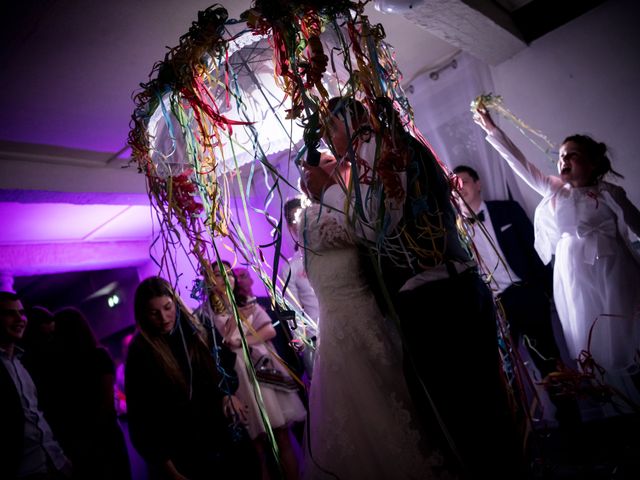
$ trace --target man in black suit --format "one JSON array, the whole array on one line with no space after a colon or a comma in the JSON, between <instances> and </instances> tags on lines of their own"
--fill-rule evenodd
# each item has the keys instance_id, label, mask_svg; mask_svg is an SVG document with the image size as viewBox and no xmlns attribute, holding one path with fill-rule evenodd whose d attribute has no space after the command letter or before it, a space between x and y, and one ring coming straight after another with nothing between
<instances>
[{"instance_id":1,"label":"man in black suit","mask_svg":"<svg viewBox=\"0 0 640 480\"><path fill-rule=\"evenodd\" d=\"M470 166L460 165L453 170L460 182L461 209L470 221L470 230L479 265L496 299L503 307L513 340L517 344L526 336L526 345L531 358L543 378L557 369L557 363L560 359L560 352L552 329L550 303L552 288L552 270L542 262L534 249L534 233L532 224L521 206L516 201L484 201L482 197L482 185L478 173ZM575 400L562 397L549 391L550 398L556 407L556 419L562 424L569 425L579 422L579 414ZM485 229L477 227L480 221Z\"/></svg>"},{"instance_id":2,"label":"man in black suit","mask_svg":"<svg viewBox=\"0 0 640 480\"><path fill-rule=\"evenodd\" d=\"M43 480L55 480L71 478L71 465L53 436L49 426L37 404L37 393L31 377L20 361L22 350L15 344L22 338L27 321L22 303L15 293L0 291L0 423L2 430L0 437L0 478L6 479L23 478L35 478Z\"/></svg>"}]
</instances>

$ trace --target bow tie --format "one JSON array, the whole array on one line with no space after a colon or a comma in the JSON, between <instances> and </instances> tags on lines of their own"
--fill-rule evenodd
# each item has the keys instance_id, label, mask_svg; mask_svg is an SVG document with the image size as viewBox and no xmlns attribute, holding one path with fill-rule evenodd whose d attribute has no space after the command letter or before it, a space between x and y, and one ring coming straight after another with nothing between
<instances>
[{"instance_id":1,"label":"bow tie","mask_svg":"<svg viewBox=\"0 0 640 480\"><path fill-rule=\"evenodd\" d=\"M484 210L482 210L475 215L477 216L467 216L466 219L470 224L472 224L476 222L476 220L481 221L479 222L484 222L485 220Z\"/></svg>"}]
</instances>

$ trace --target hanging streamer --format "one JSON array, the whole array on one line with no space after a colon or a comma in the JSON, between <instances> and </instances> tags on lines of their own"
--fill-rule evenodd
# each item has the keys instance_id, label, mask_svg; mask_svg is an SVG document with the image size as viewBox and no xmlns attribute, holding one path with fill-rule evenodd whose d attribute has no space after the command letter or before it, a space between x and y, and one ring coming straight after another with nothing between
<instances>
[{"instance_id":1,"label":"hanging streamer","mask_svg":"<svg viewBox=\"0 0 640 480\"><path fill-rule=\"evenodd\" d=\"M519 131L551 160L555 165L557 152L557 148L549 139L546 135L530 126L505 107L501 96L490 93L480 95L473 100L470 105L470 109L473 113L480 109L492 110L499 114L514 124Z\"/></svg>"},{"instance_id":2,"label":"hanging streamer","mask_svg":"<svg viewBox=\"0 0 640 480\"><path fill-rule=\"evenodd\" d=\"M286 280L278 275L281 259L283 192L294 187L269 157L279 152L290 166L304 154L304 131L323 132L329 114L328 99L338 96L359 100L370 112L371 133L379 146L372 168L342 188L356 193L355 205L347 215L354 224L365 222L364 205L373 197L383 206L385 198L401 199L405 194L397 173L407 168L406 131L430 150L439 173L448 178L445 168L415 126L411 106L400 84L402 77L389 46L384 41L384 28L370 23L363 13L365 2L338 0L289 2L278 0L256 0L239 20L229 20L226 10L217 4L199 12L191 27L153 68L149 80L135 96L129 141L137 168L146 175L148 191L160 227L153 244L161 251L153 260L175 280L180 276L175 263L177 249L185 249L196 273L203 278L197 293L218 313L225 307L216 290L212 265L221 259L220 252L231 251L235 261L251 267L265 286L277 311L294 310L297 317L296 341L311 347L313 343L304 333L317 331L317 324L299 308L299 302L283 292ZM373 256L387 255L398 264L406 259L404 248L412 248L422 264L433 265L442 261L443 251L418 249L417 237L433 238L435 246L445 233L439 207L428 204L426 188L410 177L408 186L418 199L410 213L415 230L402 233L404 247L389 241L384 209L373 226L377 240L370 250ZM247 343L242 334L242 348L268 437L275 455L277 449L250 358ZM274 228L272 259L268 258L251 225L257 214ZM264 179L266 194L261 199L251 192L259 172ZM233 300L232 311L240 333L243 318ZM371 198L361 198L359 183L368 184ZM224 287L230 293L229 279L223 276ZM352 168L357 168L357 160L351 151ZM275 218L268 211L280 208Z\"/></svg>"}]
</instances>

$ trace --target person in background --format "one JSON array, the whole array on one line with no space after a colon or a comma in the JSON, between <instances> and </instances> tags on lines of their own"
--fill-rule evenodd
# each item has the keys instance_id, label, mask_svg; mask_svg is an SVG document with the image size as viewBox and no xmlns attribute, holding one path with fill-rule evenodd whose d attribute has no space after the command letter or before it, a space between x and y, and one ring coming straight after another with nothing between
<instances>
[{"instance_id":1,"label":"person in background","mask_svg":"<svg viewBox=\"0 0 640 480\"><path fill-rule=\"evenodd\" d=\"M127 411L125 387L125 361L130 343L133 338L133 334L128 334L121 339L122 361L120 361L116 368L114 391L116 410L118 416L126 416Z\"/></svg>"},{"instance_id":2,"label":"person in background","mask_svg":"<svg viewBox=\"0 0 640 480\"><path fill-rule=\"evenodd\" d=\"M41 306L34 306L29 309L28 314L29 321L21 344L26 348L39 348L44 345L49 345L53 342L55 330L55 324L54 317L51 311L45 307Z\"/></svg>"},{"instance_id":3,"label":"person in background","mask_svg":"<svg viewBox=\"0 0 640 480\"><path fill-rule=\"evenodd\" d=\"M285 278L290 273L291 277L288 288L293 297L299 301L301 309L313 320L317 322L319 314L318 300L308 279L304 265L303 249L300 248L299 242L298 229L301 211L302 211L302 199L299 197L295 197L286 201L284 205L284 213L289 231L295 243L294 248L294 254L289 260L289 268L285 273Z\"/></svg>"},{"instance_id":4,"label":"person in background","mask_svg":"<svg viewBox=\"0 0 640 480\"><path fill-rule=\"evenodd\" d=\"M50 427L38 405L38 396L34 382L20 360L23 350L16 345L22 338L28 321L20 298L13 292L0 291L0 423L1 427L0 440L0 479L36 479L47 480L70 479L72 474L71 463L54 437Z\"/></svg>"},{"instance_id":5,"label":"person in background","mask_svg":"<svg viewBox=\"0 0 640 480\"><path fill-rule=\"evenodd\" d=\"M260 383L260 389L263 405L277 443L280 455L279 461L281 465L285 480L293 480L298 478L298 465L290 433L290 427L306 418L306 411L287 369L275 354L275 349L271 341L277 335L271 319L265 310L255 302L249 301L253 296L246 297L247 291L238 291L234 274L229 263L222 260L226 274L241 316L244 320L243 333L250 350L251 359L256 369L263 365L290 383L292 387L288 389L270 383ZM228 298L223 275L218 264L212 265L216 283L216 294L223 302L226 309L222 312L214 312L214 323L217 330L222 334L224 341L236 354L236 369L239 379L238 397L247 405L248 430L261 462L263 479L270 478L266 438L266 431L254 390L244 359L240 334L232 310L232 301Z\"/></svg>"},{"instance_id":6,"label":"person in background","mask_svg":"<svg viewBox=\"0 0 640 480\"><path fill-rule=\"evenodd\" d=\"M249 303L255 300L255 297L253 293L253 280L250 273L248 269L244 267L237 267L233 269L233 273L237 281L237 286L238 292L246 298L248 303Z\"/></svg>"},{"instance_id":7,"label":"person in background","mask_svg":"<svg viewBox=\"0 0 640 480\"><path fill-rule=\"evenodd\" d=\"M284 278L289 278L287 289L289 293L298 303L302 311L312 320L317 323L319 319L319 307L317 297L307 276L303 252L304 246L300 247L298 232L300 217L302 209L302 197L294 197L287 200L284 205L284 213L289 231L294 242L294 254L288 259L288 263L284 273ZM304 347L301 353L305 371L310 381L312 377L314 357L317 341L317 332L310 327L305 327L305 334L313 345Z\"/></svg>"},{"instance_id":8,"label":"person in background","mask_svg":"<svg viewBox=\"0 0 640 480\"><path fill-rule=\"evenodd\" d=\"M498 152L516 174L543 197L536 209L534 221L535 247L542 260L547 264L555 254L553 286L555 303L570 357L588 365L593 361L605 370L604 381L617 389L638 406L640 402L640 393L635 383L640 373L638 354L640 342L640 255L633 249L630 234L640 235L640 210L629 201L623 188L603 180L606 175L621 176L612 169L606 145L584 135L573 135L566 138L560 146L557 168L559 175L546 175L526 159L523 154L495 123L486 109L480 105L474 115L474 120L487 134L486 139ZM618 399L604 409L605 416L634 410Z\"/></svg>"},{"instance_id":9,"label":"person in background","mask_svg":"<svg viewBox=\"0 0 640 480\"><path fill-rule=\"evenodd\" d=\"M58 357L51 360L55 362L57 371L55 377L57 384L56 423L51 425L74 465L74 479L99 480L126 480L131 478L129 458L123 434L117 419L114 400L115 366L109 352L99 344L87 319L81 311L73 307L66 307L55 312L54 319L56 327L55 340L58 345Z\"/></svg>"},{"instance_id":10,"label":"person in background","mask_svg":"<svg viewBox=\"0 0 640 480\"><path fill-rule=\"evenodd\" d=\"M29 308L27 314L28 322L20 345L25 351L21 361L30 373L38 392L38 405L60 442L59 436L56 431L56 422L57 406L56 401L60 394L58 379L59 369L56 363L60 356L60 350L59 345L55 338L55 321L53 313L44 306L34 306Z\"/></svg>"},{"instance_id":11,"label":"person in background","mask_svg":"<svg viewBox=\"0 0 640 480\"><path fill-rule=\"evenodd\" d=\"M482 194L482 183L476 170L466 165L459 165L453 171L459 180L460 210L469 219L468 226L480 268L498 303L504 311L514 342L517 346L523 338L531 358L543 378L557 370L560 361L560 351L553 332L550 300L552 276L552 269L544 265L535 251L533 226L520 204L512 200L496 201L484 201ZM556 407L556 420L565 426L576 426L580 421L580 415L575 398L550 390L550 399Z\"/></svg>"},{"instance_id":12,"label":"person in background","mask_svg":"<svg viewBox=\"0 0 640 480\"><path fill-rule=\"evenodd\" d=\"M234 395L238 382L232 366L219 364L217 354L214 350L201 323L190 311L168 282L160 277L149 277L139 284L135 292L134 311L138 330L130 345L126 362L125 377L129 430L133 445L148 464L150 479L199 480L214 478L259 478L259 466L253 449L241 424L246 421L246 409Z\"/></svg>"}]
</instances>

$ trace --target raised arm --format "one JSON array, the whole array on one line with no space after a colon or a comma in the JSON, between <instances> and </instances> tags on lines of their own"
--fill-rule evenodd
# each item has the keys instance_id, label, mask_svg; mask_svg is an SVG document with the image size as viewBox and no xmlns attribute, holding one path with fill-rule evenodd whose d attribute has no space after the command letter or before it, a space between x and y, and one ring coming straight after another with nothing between
<instances>
[{"instance_id":1,"label":"raised arm","mask_svg":"<svg viewBox=\"0 0 640 480\"><path fill-rule=\"evenodd\" d=\"M529 162L520 150L493 121L487 110L481 107L474 114L473 120L482 127L487 134L486 139L498 152L516 174L526 182L529 186L540 194L544 196L550 192L561 188L563 184L562 180L558 177L543 174L537 167Z\"/></svg>"}]
</instances>

